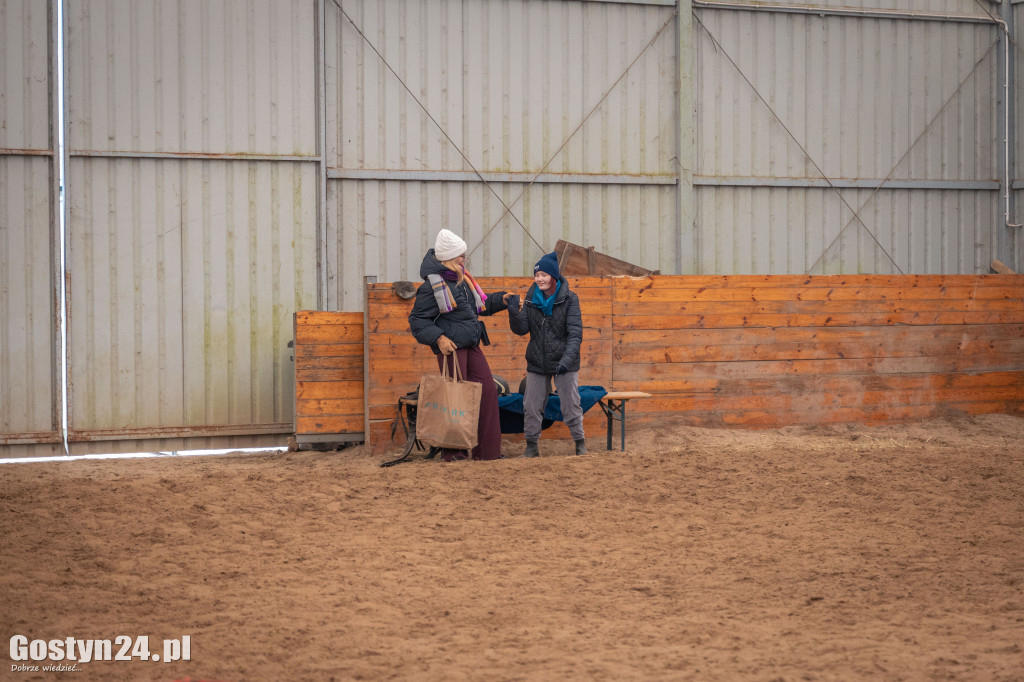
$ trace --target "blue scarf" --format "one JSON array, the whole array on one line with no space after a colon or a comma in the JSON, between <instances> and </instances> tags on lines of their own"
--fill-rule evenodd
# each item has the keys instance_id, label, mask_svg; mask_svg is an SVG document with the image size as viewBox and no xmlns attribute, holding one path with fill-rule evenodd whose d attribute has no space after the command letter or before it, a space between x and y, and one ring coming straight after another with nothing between
<instances>
[{"instance_id":1,"label":"blue scarf","mask_svg":"<svg viewBox=\"0 0 1024 682\"><path fill-rule=\"evenodd\" d=\"M555 289L550 296L544 296L542 291L538 286L535 291L532 302L539 307L545 316L551 316L553 311L553 305L558 292L560 288L560 281L557 281Z\"/></svg>"}]
</instances>

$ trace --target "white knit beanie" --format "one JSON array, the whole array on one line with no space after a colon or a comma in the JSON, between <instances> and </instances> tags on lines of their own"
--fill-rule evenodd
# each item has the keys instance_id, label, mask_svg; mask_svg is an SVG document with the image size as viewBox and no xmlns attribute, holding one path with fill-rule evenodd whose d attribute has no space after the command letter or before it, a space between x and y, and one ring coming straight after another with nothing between
<instances>
[{"instance_id":1,"label":"white knit beanie","mask_svg":"<svg viewBox=\"0 0 1024 682\"><path fill-rule=\"evenodd\" d=\"M454 233L447 229L442 229L437 236L434 249L437 260L442 262L450 260L465 253L467 249L467 243Z\"/></svg>"}]
</instances>

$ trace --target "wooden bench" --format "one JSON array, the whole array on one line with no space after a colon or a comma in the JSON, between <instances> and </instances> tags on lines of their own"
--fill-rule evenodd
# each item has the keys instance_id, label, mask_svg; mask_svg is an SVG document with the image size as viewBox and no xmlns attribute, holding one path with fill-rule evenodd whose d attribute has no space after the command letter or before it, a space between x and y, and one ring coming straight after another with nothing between
<instances>
[{"instance_id":1,"label":"wooden bench","mask_svg":"<svg viewBox=\"0 0 1024 682\"><path fill-rule=\"evenodd\" d=\"M607 417L607 449L612 450L613 425L614 421L620 421L621 450L625 450L626 428L626 406L629 400L637 399L650 398L652 394L639 391L620 391L606 393L598 404Z\"/></svg>"},{"instance_id":2,"label":"wooden bench","mask_svg":"<svg viewBox=\"0 0 1024 682\"><path fill-rule=\"evenodd\" d=\"M416 412L418 400L412 394L398 398L397 412L392 427L392 440L396 434L399 425L404 430L406 438L405 445L398 457L381 463L380 467L389 467L406 460L414 449L428 450L427 458L432 459L440 452L440 448L423 446L416 438ZM629 400L652 397L650 393L635 391L607 392L597 403L607 417L607 449L612 450L613 425L615 420L620 422L621 449L625 450L626 426L626 405Z\"/></svg>"}]
</instances>

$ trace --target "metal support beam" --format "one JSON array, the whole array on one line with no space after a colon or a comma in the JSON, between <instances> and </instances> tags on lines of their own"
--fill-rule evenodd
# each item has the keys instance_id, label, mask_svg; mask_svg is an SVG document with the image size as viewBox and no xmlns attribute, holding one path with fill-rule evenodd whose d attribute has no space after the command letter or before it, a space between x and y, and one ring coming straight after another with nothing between
<instances>
[{"instance_id":1,"label":"metal support beam","mask_svg":"<svg viewBox=\"0 0 1024 682\"><path fill-rule=\"evenodd\" d=\"M462 182L511 183L529 184L546 183L587 184L603 184L674 185L678 179L674 175L640 174L591 174L569 173L501 172L488 172L421 170L375 169L330 169L327 173L328 178L334 180L366 180L440 182Z\"/></svg>"},{"instance_id":2,"label":"metal support beam","mask_svg":"<svg viewBox=\"0 0 1024 682\"><path fill-rule=\"evenodd\" d=\"M954 181L940 180L909 180L870 178L845 179L839 178L818 178L717 176L695 175L692 182L696 186L761 187L843 189L853 189L884 190L905 189L997 191L1003 187L999 181L969 180Z\"/></svg>"},{"instance_id":3,"label":"metal support beam","mask_svg":"<svg viewBox=\"0 0 1024 682\"><path fill-rule=\"evenodd\" d=\"M877 18L990 24L995 23L990 16L959 14L877 9L857 9L834 7L823 7L775 4L748 4L739 2L692 0L693 6L701 8L803 14L810 14L824 17L828 16L879 19Z\"/></svg>"}]
</instances>

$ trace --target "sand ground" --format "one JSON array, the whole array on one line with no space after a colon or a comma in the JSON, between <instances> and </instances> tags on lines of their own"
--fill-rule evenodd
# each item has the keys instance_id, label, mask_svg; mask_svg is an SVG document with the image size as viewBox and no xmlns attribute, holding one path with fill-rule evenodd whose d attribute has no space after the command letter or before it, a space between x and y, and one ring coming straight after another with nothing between
<instances>
[{"instance_id":1,"label":"sand ground","mask_svg":"<svg viewBox=\"0 0 1024 682\"><path fill-rule=\"evenodd\" d=\"M626 452L605 452L602 437L590 438L590 455L568 456L571 443L542 440L543 458L518 459L521 443L505 442L507 460L445 464L420 458L385 470L359 446L342 451L0 465L0 632L29 639L109 639L148 636L151 651L162 654L162 640L190 637L190 661L76 661L76 672L17 671L12 666L54 663L4 661L0 679L23 680L706 680L1024 680L1024 419L999 415L885 427L843 426L754 431L700 429L664 423L631 432Z\"/></svg>"}]
</instances>

